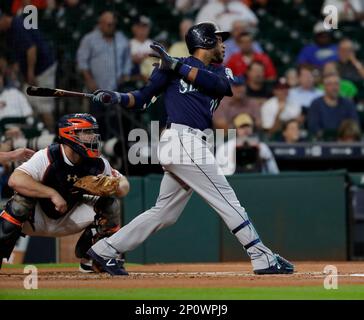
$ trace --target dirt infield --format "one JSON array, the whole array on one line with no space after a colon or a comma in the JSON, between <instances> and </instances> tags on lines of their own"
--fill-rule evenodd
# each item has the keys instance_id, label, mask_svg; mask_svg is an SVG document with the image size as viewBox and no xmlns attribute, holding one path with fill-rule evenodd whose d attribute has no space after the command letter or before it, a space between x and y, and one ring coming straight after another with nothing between
<instances>
[{"instance_id":1,"label":"dirt infield","mask_svg":"<svg viewBox=\"0 0 364 320\"><path fill-rule=\"evenodd\" d=\"M112 277L106 274L84 274L73 268L45 268L39 269L39 288L45 288L158 288L217 287L265 287L304 286L317 286L322 284L325 277L324 270L325 266L332 265L337 266L340 284L357 284L364 285L364 262L296 262L296 274L290 275L258 276L253 274L249 263L190 264L161 264L134 266L129 267L130 276L122 277ZM22 269L3 268L0 274L0 289L23 288L23 281L26 275Z\"/></svg>"}]
</instances>

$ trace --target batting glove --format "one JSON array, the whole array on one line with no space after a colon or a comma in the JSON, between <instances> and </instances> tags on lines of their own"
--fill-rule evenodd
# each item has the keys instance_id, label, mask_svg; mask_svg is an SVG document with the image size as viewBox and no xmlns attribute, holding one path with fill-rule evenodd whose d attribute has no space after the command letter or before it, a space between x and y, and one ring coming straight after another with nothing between
<instances>
[{"instance_id":1,"label":"batting glove","mask_svg":"<svg viewBox=\"0 0 364 320\"><path fill-rule=\"evenodd\" d=\"M110 105L120 103L121 101L121 95L120 93L108 90L98 90L94 92L93 102L97 103L101 103L106 105Z\"/></svg>"},{"instance_id":2,"label":"batting glove","mask_svg":"<svg viewBox=\"0 0 364 320\"><path fill-rule=\"evenodd\" d=\"M166 51L164 47L159 43L154 41L152 45L150 45L150 48L155 51L149 55L149 56L157 58L161 60L161 62L159 66L160 69L167 70L175 70L179 61L175 58L171 57Z\"/></svg>"}]
</instances>

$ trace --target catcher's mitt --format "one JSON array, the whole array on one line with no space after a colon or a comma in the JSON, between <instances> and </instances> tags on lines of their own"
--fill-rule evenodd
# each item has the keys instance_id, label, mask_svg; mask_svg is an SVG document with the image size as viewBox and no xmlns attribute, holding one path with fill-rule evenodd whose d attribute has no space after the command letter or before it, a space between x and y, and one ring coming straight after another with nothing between
<instances>
[{"instance_id":1,"label":"catcher's mitt","mask_svg":"<svg viewBox=\"0 0 364 320\"><path fill-rule=\"evenodd\" d=\"M100 196L114 196L117 191L119 187L120 177L114 177L103 175L93 176L85 176L80 178L75 182L73 186L78 189L80 189L84 191L88 194Z\"/></svg>"}]
</instances>

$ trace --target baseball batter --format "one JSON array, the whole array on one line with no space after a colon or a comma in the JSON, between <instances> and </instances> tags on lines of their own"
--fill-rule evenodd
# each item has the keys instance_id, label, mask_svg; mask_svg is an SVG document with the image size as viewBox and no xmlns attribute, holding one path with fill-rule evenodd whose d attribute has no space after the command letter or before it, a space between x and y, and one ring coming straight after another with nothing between
<instances>
[{"instance_id":1,"label":"baseball batter","mask_svg":"<svg viewBox=\"0 0 364 320\"><path fill-rule=\"evenodd\" d=\"M153 233L176 222L190 198L193 192L197 192L208 204L214 208L243 246L251 260L254 272L260 274L294 273L294 266L286 260L275 254L262 243L248 216L216 162L213 154L209 149L208 138L203 131L212 127L212 115L223 97L232 95L230 82L233 78L231 71L220 65L223 60L225 47L223 43L228 37L230 33L220 31L215 24L207 22L192 26L186 36L186 43L191 56L186 58L176 59L168 55L163 47L157 43L151 45L156 57L161 60L160 65L155 68L147 85L140 90L127 93L121 93L104 90L96 91L95 101L107 104L119 104L124 107L143 108L152 98L164 92L166 109L168 116L167 126L160 138L159 159L165 171L157 201L154 207L141 214L110 237L98 241L88 252L90 256L101 264L106 271L113 275L124 275L114 260L119 254L134 249ZM176 148L181 151L175 153Z\"/></svg>"},{"instance_id":2,"label":"baseball batter","mask_svg":"<svg viewBox=\"0 0 364 320\"><path fill-rule=\"evenodd\" d=\"M3 258L8 258L21 234L58 237L69 235L84 231L76 246L76 256L81 258L80 271L92 271L92 265L87 251L96 240L112 234L120 229L120 207L119 200L114 197L91 197L74 188L74 182L83 177L102 175L118 177L119 182L111 194L120 197L127 195L129 188L128 181L116 170L112 168L107 160L100 155L100 137L98 133L98 126L95 118L88 114L71 114L62 117L58 123L60 143L55 143L35 153L32 158L17 168L9 179L9 186L15 190L15 194L7 203L0 215L0 267ZM122 263L118 261L120 272L127 274L123 268Z\"/></svg>"}]
</instances>

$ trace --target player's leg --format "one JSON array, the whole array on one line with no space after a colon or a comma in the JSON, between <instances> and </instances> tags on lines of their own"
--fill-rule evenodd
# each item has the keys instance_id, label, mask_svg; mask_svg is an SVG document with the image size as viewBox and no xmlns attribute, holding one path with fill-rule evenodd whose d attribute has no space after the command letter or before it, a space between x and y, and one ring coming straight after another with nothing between
<instances>
[{"instance_id":1,"label":"player's leg","mask_svg":"<svg viewBox=\"0 0 364 320\"><path fill-rule=\"evenodd\" d=\"M192 194L192 190L184 188L181 181L177 181L170 173L166 172L161 183L159 196L154 207L139 215L112 236L101 240L95 244L92 248L98 255L105 259L114 257L120 252L126 252L132 250L145 241L145 239L153 233L176 222Z\"/></svg>"},{"instance_id":2,"label":"player's leg","mask_svg":"<svg viewBox=\"0 0 364 320\"><path fill-rule=\"evenodd\" d=\"M215 160L213 155L208 149L205 142L195 138L191 138L191 135L181 136L180 142L184 152L183 156L184 160L182 164L171 164L166 168L179 177L183 177L187 184L203 198L217 211L231 231L243 246L251 259L254 271L270 268L277 264L277 258L270 249L265 246L260 239L247 214L237 198L235 193L222 173Z\"/></svg>"},{"instance_id":3,"label":"player's leg","mask_svg":"<svg viewBox=\"0 0 364 320\"><path fill-rule=\"evenodd\" d=\"M94 218L94 222L85 229L78 241L75 248L75 256L81 259L80 268L81 272L91 272L95 270L104 271L98 265L94 263L87 253L91 246L99 240L105 237L109 237L120 229L121 223L121 219L120 200L115 198L107 197L99 197L94 203L93 208L96 214ZM123 264L125 261L124 257L120 257Z\"/></svg>"},{"instance_id":4,"label":"player's leg","mask_svg":"<svg viewBox=\"0 0 364 320\"><path fill-rule=\"evenodd\" d=\"M4 210L0 213L0 266L1 268L2 259L5 258L9 259L10 256L17 241L21 235L23 226L24 223L33 216L35 207L35 200L31 198L25 197L19 194L15 194L7 203Z\"/></svg>"}]
</instances>

